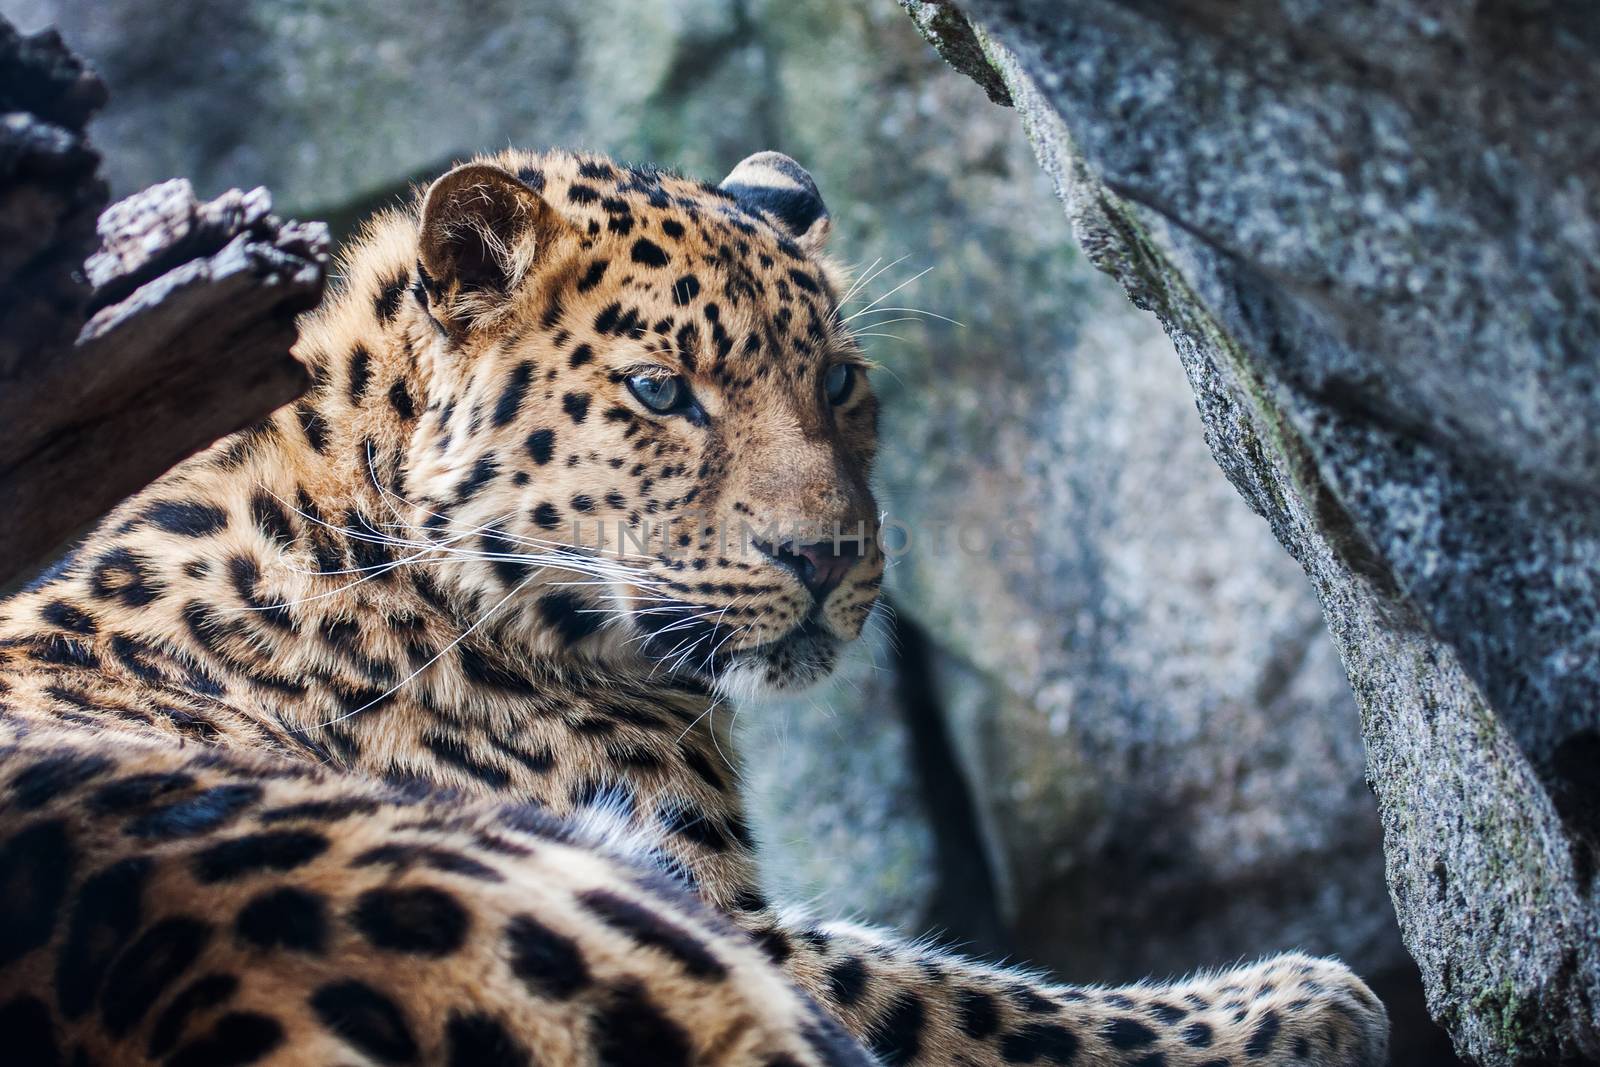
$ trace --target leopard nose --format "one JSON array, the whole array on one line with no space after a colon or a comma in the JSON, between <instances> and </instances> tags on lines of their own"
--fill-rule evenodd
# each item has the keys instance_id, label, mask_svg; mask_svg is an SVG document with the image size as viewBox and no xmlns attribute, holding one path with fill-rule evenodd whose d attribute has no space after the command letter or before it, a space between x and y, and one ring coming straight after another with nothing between
<instances>
[{"instance_id":1,"label":"leopard nose","mask_svg":"<svg viewBox=\"0 0 1600 1067\"><path fill-rule=\"evenodd\" d=\"M848 572L862 556L860 542L844 539L805 543L784 542L776 544L757 540L754 545L765 554L793 572L811 593L816 602L822 603L832 591L840 585Z\"/></svg>"}]
</instances>

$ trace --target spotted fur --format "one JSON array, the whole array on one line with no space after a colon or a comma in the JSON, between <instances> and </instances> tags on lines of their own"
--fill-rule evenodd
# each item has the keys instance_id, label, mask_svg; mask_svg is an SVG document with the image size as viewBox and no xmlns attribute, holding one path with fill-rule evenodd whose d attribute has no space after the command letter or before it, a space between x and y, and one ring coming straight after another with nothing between
<instances>
[{"instance_id":1,"label":"spotted fur","mask_svg":"<svg viewBox=\"0 0 1600 1067\"><path fill-rule=\"evenodd\" d=\"M298 352L316 379L305 399L188 461L118 509L56 574L0 607L0 1021L8 1063L610 1065L1082 1064L1186 1067L1383 1062L1384 1009L1342 964L1292 955L1169 986L1068 987L853 924L809 922L763 899L718 700L731 693L801 685L825 673L873 608L883 564L870 535L820 583L798 539L762 541L764 529L871 527L875 407L862 356L841 324L839 275L822 254L829 220L810 178L787 156L752 156L720 187L586 155L509 153L452 170L410 209L378 216L348 255L341 292L303 321ZM659 415L628 384L637 375L680 378L693 404ZM670 538L640 547L619 531L668 523ZM843 394L823 384L840 363L855 376Z\"/></svg>"}]
</instances>

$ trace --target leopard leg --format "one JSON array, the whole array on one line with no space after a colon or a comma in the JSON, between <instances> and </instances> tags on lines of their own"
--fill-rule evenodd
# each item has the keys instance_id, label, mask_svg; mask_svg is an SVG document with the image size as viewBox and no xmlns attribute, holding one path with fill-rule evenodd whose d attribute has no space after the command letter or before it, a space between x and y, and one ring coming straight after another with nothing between
<instances>
[{"instance_id":1,"label":"leopard leg","mask_svg":"<svg viewBox=\"0 0 1600 1067\"><path fill-rule=\"evenodd\" d=\"M1348 968L1338 962L1291 955L1171 985L1142 984L1116 990L1058 985L1026 972L986 966L888 932L842 923L816 924L784 916L761 893L753 841L743 827L742 805L731 776L701 774L673 778L712 785L691 794L681 788L653 793L645 778L627 782L638 803L629 806L641 832L674 857L705 900L727 913L858 1039L873 1048L885 1063L935 1067L983 1067L1012 1063L1071 1063L1109 1067L1222 1067L1273 1067L1311 1062L1333 1067L1374 1067L1385 1062L1388 1018L1380 1002ZM706 767L723 750L692 730L677 741Z\"/></svg>"},{"instance_id":2,"label":"leopard leg","mask_svg":"<svg viewBox=\"0 0 1600 1067\"><path fill-rule=\"evenodd\" d=\"M886 1063L924 1067L997 1067L1002 1064L1072 1064L1086 1067L1270 1067L1316 1064L1326 1067L1380 1067L1387 1062L1387 1015L1381 1003L1355 974L1339 962L1292 954L1171 984L1142 983L1120 988L1067 986L1051 983L1032 973L984 965L928 945L855 924L787 922L768 909L743 915L741 920L776 961Z\"/></svg>"},{"instance_id":3,"label":"leopard leg","mask_svg":"<svg viewBox=\"0 0 1600 1067\"><path fill-rule=\"evenodd\" d=\"M724 911L805 989L886 1063L933 1067L983 1067L1013 1063L1070 1063L1108 1067L1222 1067L1274 1067L1311 1062L1331 1067L1376 1067L1386 1061L1387 1012L1357 976L1339 962L1291 955L1175 984L1110 989L1062 986L1026 972L989 966L886 932L844 923L815 924L787 916L769 903L759 887L754 846L744 826L741 802L731 777L702 773L674 777L711 785L690 795L680 787L663 796L642 779L628 783L640 800L638 812L658 811L655 839L688 874L702 897ZM677 741L707 767L721 751L706 734L690 731Z\"/></svg>"},{"instance_id":4,"label":"leopard leg","mask_svg":"<svg viewBox=\"0 0 1600 1067\"><path fill-rule=\"evenodd\" d=\"M8 1064L97 1063L208 1067L231 1064L641 1065L868 1066L871 1059L737 930L662 873L606 854L530 809L419 796L289 763L44 729L0 744L0 1028Z\"/></svg>"}]
</instances>

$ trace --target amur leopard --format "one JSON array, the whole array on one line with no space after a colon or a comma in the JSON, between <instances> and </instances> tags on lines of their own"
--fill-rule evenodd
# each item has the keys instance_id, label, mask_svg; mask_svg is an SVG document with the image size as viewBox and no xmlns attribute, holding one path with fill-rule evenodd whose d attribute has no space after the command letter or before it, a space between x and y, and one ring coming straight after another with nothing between
<instances>
[{"instance_id":1,"label":"amur leopard","mask_svg":"<svg viewBox=\"0 0 1600 1067\"><path fill-rule=\"evenodd\" d=\"M302 321L297 351L314 379L304 399L183 463L110 515L67 561L0 609L0 1058L12 1065L438 1064L521 1067L1083 1064L1130 1067L1371 1066L1385 1061L1386 1013L1365 985L1341 963L1293 954L1165 986L1077 987L968 959L882 929L808 919L763 897L720 702L724 695L797 686L824 675L873 610L885 561L870 531L876 410L868 364L843 323L841 273L823 253L831 221L811 177L786 155L758 153L716 185L584 154L507 152L452 169L405 208L378 215L346 254L339 290Z\"/></svg>"}]
</instances>

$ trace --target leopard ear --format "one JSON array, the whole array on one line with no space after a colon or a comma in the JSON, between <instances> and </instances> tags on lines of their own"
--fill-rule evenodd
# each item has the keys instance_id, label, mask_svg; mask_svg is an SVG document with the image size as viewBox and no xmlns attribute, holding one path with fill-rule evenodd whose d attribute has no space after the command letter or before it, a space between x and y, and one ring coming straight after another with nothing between
<instances>
[{"instance_id":1,"label":"leopard ear","mask_svg":"<svg viewBox=\"0 0 1600 1067\"><path fill-rule=\"evenodd\" d=\"M467 298L480 312L484 303L512 292L566 224L540 196L506 169L485 163L470 163L455 168L434 182L424 198L419 235L419 255L430 297L439 297L436 315L461 298Z\"/></svg>"},{"instance_id":2,"label":"leopard ear","mask_svg":"<svg viewBox=\"0 0 1600 1067\"><path fill-rule=\"evenodd\" d=\"M790 156L774 151L764 151L750 156L739 163L720 184L720 188L747 208L764 212L778 225L792 236L807 254L816 255L822 251L832 226L828 212L814 181L808 172Z\"/></svg>"}]
</instances>

